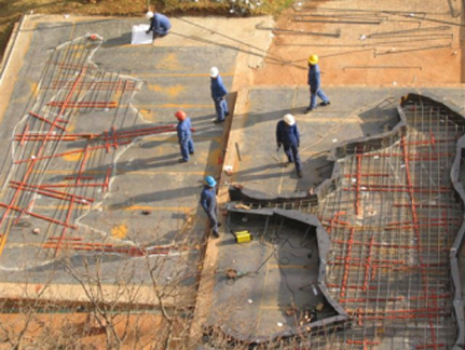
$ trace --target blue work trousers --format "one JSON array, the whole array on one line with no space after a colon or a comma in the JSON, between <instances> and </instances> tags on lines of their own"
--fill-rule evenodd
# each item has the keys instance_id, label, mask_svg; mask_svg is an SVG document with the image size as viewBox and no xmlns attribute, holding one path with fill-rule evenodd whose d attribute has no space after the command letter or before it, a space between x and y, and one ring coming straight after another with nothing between
<instances>
[{"instance_id":1,"label":"blue work trousers","mask_svg":"<svg viewBox=\"0 0 465 350\"><path fill-rule=\"evenodd\" d=\"M316 106L317 95L325 104L329 103L329 99L325 94L322 89L318 89L318 90L314 92L314 91L310 89L311 96L310 97L310 106L313 110Z\"/></svg>"},{"instance_id":2,"label":"blue work trousers","mask_svg":"<svg viewBox=\"0 0 465 350\"><path fill-rule=\"evenodd\" d=\"M218 229L218 223L217 212L217 208L215 207L214 209L209 212L207 212L207 215L209 219L209 226L212 231L217 235L219 234Z\"/></svg>"},{"instance_id":3,"label":"blue work trousers","mask_svg":"<svg viewBox=\"0 0 465 350\"><path fill-rule=\"evenodd\" d=\"M227 103L225 99L215 99L214 102L217 115L217 120L222 122L229 113L228 107Z\"/></svg>"},{"instance_id":4,"label":"blue work trousers","mask_svg":"<svg viewBox=\"0 0 465 350\"><path fill-rule=\"evenodd\" d=\"M181 154L183 158L183 160L188 161L189 159L189 154L193 154L195 150L194 149L194 144L192 138L188 138L190 139L183 141L185 142L180 143L180 146Z\"/></svg>"},{"instance_id":5,"label":"blue work trousers","mask_svg":"<svg viewBox=\"0 0 465 350\"><path fill-rule=\"evenodd\" d=\"M296 167L297 172L302 172L302 165L299 153L298 147L295 145L284 145L284 150L288 158L289 163L290 162L294 162Z\"/></svg>"},{"instance_id":6,"label":"blue work trousers","mask_svg":"<svg viewBox=\"0 0 465 350\"><path fill-rule=\"evenodd\" d=\"M162 28L155 30L153 30L153 40L155 40L157 38L161 38L166 36L169 32L170 31Z\"/></svg>"}]
</instances>

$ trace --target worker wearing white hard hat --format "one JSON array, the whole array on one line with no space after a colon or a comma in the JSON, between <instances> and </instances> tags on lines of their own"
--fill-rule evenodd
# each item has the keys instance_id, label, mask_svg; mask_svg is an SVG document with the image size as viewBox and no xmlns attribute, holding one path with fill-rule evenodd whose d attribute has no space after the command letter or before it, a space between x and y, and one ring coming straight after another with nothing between
<instances>
[{"instance_id":1,"label":"worker wearing white hard hat","mask_svg":"<svg viewBox=\"0 0 465 350\"><path fill-rule=\"evenodd\" d=\"M225 121L225 118L229 115L228 104L227 106L226 96L228 92L219 73L219 69L217 67L213 67L210 69L211 91L211 95L214 102L217 116L215 123L221 123Z\"/></svg>"},{"instance_id":2,"label":"worker wearing white hard hat","mask_svg":"<svg viewBox=\"0 0 465 350\"><path fill-rule=\"evenodd\" d=\"M165 15L150 11L146 12L146 18L150 20L150 26L146 33L148 34L153 31L153 39L161 38L167 35L172 26L169 20Z\"/></svg>"},{"instance_id":3,"label":"worker wearing white hard hat","mask_svg":"<svg viewBox=\"0 0 465 350\"><path fill-rule=\"evenodd\" d=\"M303 178L302 165L299 153L300 137L296 122L294 116L290 114L286 114L281 121L277 123L276 135L276 139L278 151L282 145L286 155L288 159L288 164L295 163L297 173L298 177Z\"/></svg>"},{"instance_id":4,"label":"worker wearing white hard hat","mask_svg":"<svg viewBox=\"0 0 465 350\"><path fill-rule=\"evenodd\" d=\"M319 60L318 55L313 54L308 57L308 73L307 82L310 87L310 103L304 112L307 113L311 112L312 110L316 108L316 102L318 96L322 101L319 106L325 106L330 105L330 101L321 88L321 76L320 69L318 64Z\"/></svg>"}]
</instances>

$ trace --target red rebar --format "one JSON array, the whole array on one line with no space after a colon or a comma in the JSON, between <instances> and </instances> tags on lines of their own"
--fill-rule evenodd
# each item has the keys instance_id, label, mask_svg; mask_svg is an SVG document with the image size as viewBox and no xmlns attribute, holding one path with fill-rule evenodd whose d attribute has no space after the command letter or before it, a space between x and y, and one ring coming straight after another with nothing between
<instances>
[{"instance_id":1,"label":"red rebar","mask_svg":"<svg viewBox=\"0 0 465 350\"><path fill-rule=\"evenodd\" d=\"M20 212L24 212L24 213L34 217L42 219L59 225L75 229L78 228L74 225L69 225L67 224L51 218L22 209L12 205L1 203L0 202L0 207L8 208L6 209L8 210L12 210Z\"/></svg>"},{"instance_id":2,"label":"red rebar","mask_svg":"<svg viewBox=\"0 0 465 350\"><path fill-rule=\"evenodd\" d=\"M371 341L365 340L361 341L357 340L348 340L346 341L348 344L357 345L363 345L363 350L368 350L368 346L372 346L379 345L379 342L377 341Z\"/></svg>"},{"instance_id":3,"label":"red rebar","mask_svg":"<svg viewBox=\"0 0 465 350\"><path fill-rule=\"evenodd\" d=\"M374 243L373 246L381 248L392 249L397 249L416 250L420 251L418 246L416 245L406 245L392 244L388 244ZM438 251L449 252L450 250L449 248L445 248L439 249L435 246L426 245L426 249L424 245L421 251L428 251L427 247L428 248L432 248L435 250L433 251ZM357 245L368 246L371 244L367 242L355 241L354 240L353 245ZM343 245L347 245L348 243L347 241L341 240L332 240L332 243L335 243Z\"/></svg>"},{"instance_id":4,"label":"red rebar","mask_svg":"<svg viewBox=\"0 0 465 350\"><path fill-rule=\"evenodd\" d=\"M36 189L40 189L45 188L43 187L48 185L34 185L21 183L17 181L11 181L12 184L21 185L21 186ZM68 193L55 190L48 189L44 189L48 192L68 197L71 197L72 195ZM73 195L75 198L83 200L90 202L94 202L94 199L92 198L77 195Z\"/></svg>"},{"instance_id":5,"label":"red rebar","mask_svg":"<svg viewBox=\"0 0 465 350\"><path fill-rule=\"evenodd\" d=\"M361 163L362 161L361 154L358 154L356 158L357 160L357 165L356 182L357 180L356 189L356 199L355 203L356 215L360 215L360 200L361 176L360 178L361 170Z\"/></svg>"},{"instance_id":6,"label":"red rebar","mask_svg":"<svg viewBox=\"0 0 465 350\"><path fill-rule=\"evenodd\" d=\"M402 150L406 173L407 183L409 189L410 199L412 204L411 208L412 216L413 221L416 228L414 228L415 235L417 239L417 243L421 251L422 243L421 236L420 232L418 228L419 224L415 203L415 193L410 171L409 158L407 152L407 147L405 144L405 136L402 136L401 140ZM420 269L420 273L423 284L423 291L424 295L428 295L428 282L427 278L423 269ZM433 324L431 318L429 318L429 323L433 344L437 344L437 339ZM424 264L422 255L418 253L418 258L420 262L420 266ZM436 345L433 350L437 350Z\"/></svg>"},{"instance_id":7,"label":"red rebar","mask_svg":"<svg viewBox=\"0 0 465 350\"><path fill-rule=\"evenodd\" d=\"M48 197L54 198L56 199L69 201L73 200L81 204L88 205L90 204L86 200L78 199L74 199L72 195L71 198L67 198L66 196L62 196L55 194L49 192L49 190L43 190L31 188L20 188L20 185L14 184L13 183L9 185L13 187L13 188L20 189L24 191L27 191L37 193L44 195Z\"/></svg>"},{"instance_id":8,"label":"red rebar","mask_svg":"<svg viewBox=\"0 0 465 350\"><path fill-rule=\"evenodd\" d=\"M365 268L364 281L362 291L366 291L368 286L369 280L369 275L371 267L372 259L371 255L374 241L374 235L372 235L369 246L368 251L367 258L365 262Z\"/></svg>"},{"instance_id":9,"label":"red rebar","mask_svg":"<svg viewBox=\"0 0 465 350\"><path fill-rule=\"evenodd\" d=\"M35 199L32 199L26 208L22 210L16 219L14 220L13 225L17 225L17 224L21 218L24 213L30 210L35 201Z\"/></svg>"},{"instance_id":10,"label":"red rebar","mask_svg":"<svg viewBox=\"0 0 465 350\"><path fill-rule=\"evenodd\" d=\"M55 127L61 130L66 131L66 128L63 127L59 125L56 125L56 120L53 122L50 121L46 119L31 111L27 112L32 116L38 119Z\"/></svg>"},{"instance_id":11,"label":"red rebar","mask_svg":"<svg viewBox=\"0 0 465 350\"><path fill-rule=\"evenodd\" d=\"M413 296L409 297L401 296L396 297L364 298L347 298L339 299L339 303L363 303L372 302L376 303L381 302L392 302L408 300L410 301L425 300L433 300L446 299L450 299L451 295L449 294L443 294L439 295L431 294L427 296Z\"/></svg>"},{"instance_id":12,"label":"red rebar","mask_svg":"<svg viewBox=\"0 0 465 350\"><path fill-rule=\"evenodd\" d=\"M25 142L25 138L29 130L29 122L26 122L26 124L24 128L22 138L20 140L20 146L23 146Z\"/></svg>"},{"instance_id":13,"label":"red rebar","mask_svg":"<svg viewBox=\"0 0 465 350\"><path fill-rule=\"evenodd\" d=\"M109 190L109 185L112 172L112 166L110 165L107 169L105 177L104 185L102 190L105 192Z\"/></svg>"},{"instance_id":14,"label":"red rebar","mask_svg":"<svg viewBox=\"0 0 465 350\"><path fill-rule=\"evenodd\" d=\"M360 188L357 184L352 186L356 188L343 188L344 191L360 191L369 192L367 191L374 192L405 192L410 193L410 188L403 188L403 186L393 186L389 188L385 188L381 186L371 185L362 185ZM440 187L436 190L425 188L417 186L417 189L413 189L417 193L444 193L449 192L452 190L449 188Z\"/></svg>"},{"instance_id":15,"label":"red rebar","mask_svg":"<svg viewBox=\"0 0 465 350\"><path fill-rule=\"evenodd\" d=\"M56 107L61 107L66 106L66 108L116 108L117 106L117 102L115 101L108 101L110 102L102 101L98 101L94 102L90 101L78 101L74 102L58 101L54 101L47 103L47 106Z\"/></svg>"},{"instance_id":16,"label":"red rebar","mask_svg":"<svg viewBox=\"0 0 465 350\"><path fill-rule=\"evenodd\" d=\"M350 230L350 235L347 246L345 260L343 276L342 280L341 291L340 296L343 297L345 296L345 292L347 287L347 281L349 273L349 267L351 259L352 243L354 238L355 230L356 229L352 228Z\"/></svg>"}]
</instances>

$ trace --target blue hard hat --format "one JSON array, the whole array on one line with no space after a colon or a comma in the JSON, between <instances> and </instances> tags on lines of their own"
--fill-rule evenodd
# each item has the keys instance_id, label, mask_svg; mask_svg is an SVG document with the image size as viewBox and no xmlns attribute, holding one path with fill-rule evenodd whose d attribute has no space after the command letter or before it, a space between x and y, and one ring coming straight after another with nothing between
<instances>
[{"instance_id":1,"label":"blue hard hat","mask_svg":"<svg viewBox=\"0 0 465 350\"><path fill-rule=\"evenodd\" d=\"M217 183L215 179L211 176L206 176L205 179L205 183L210 187L214 187Z\"/></svg>"}]
</instances>

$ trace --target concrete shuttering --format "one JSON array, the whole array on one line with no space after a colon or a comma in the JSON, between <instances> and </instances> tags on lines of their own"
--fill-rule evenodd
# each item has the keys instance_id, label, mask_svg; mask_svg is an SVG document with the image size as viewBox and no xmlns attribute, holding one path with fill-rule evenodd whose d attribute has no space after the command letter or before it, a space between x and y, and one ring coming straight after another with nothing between
<instances>
[{"instance_id":1,"label":"concrete shuttering","mask_svg":"<svg viewBox=\"0 0 465 350\"><path fill-rule=\"evenodd\" d=\"M224 20L221 24L233 28L234 38L210 32L219 25L218 19L174 19L176 29L169 37L146 46L129 46L131 27L141 20L97 19L30 16L23 18L2 75L1 130L2 184L0 222L0 283L5 296L47 298L76 301L89 298L88 287L97 280L104 289L100 301L157 304L161 295L154 292L153 285L163 288L166 305L196 306L192 335L196 339L206 324L205 346L216 346L215 337L224 336L231 343L285 346L295 340L299 349L464 349L463 282L463 207L465 196L462 186L465 119L453 102L463 107L463 91L459 88L424 89L418 95L401 88L325 88L332 106L316 109L309 117L300 113L309 101L306 87L248 87L247 67L257 67L270 42L269 32L253 30L258 25L272 27L271 19ZM232 175L221 174L219 198L226 210L220 240L210 241L203 257L206 219L197 203L204 175L219 176L223 166L232 167ZM273 146L276 123L287 111L294 114L300 129L304 177L300 180ZM219 67L227 86L236 92L229 100L232 114L224 126L213 124L214 110L210 97L208 70L213 64ZM196 151L189 164L178 164L179 153L172 114L181 107L193 120ZM230 231L250 230L253 242L236 244ZM231 280L224 276L231 268L237 274ZM199 293L196 283L204 266Z\"/></svg>"},{"instance_id":2,"label":"concrete shuttering","mask_svg":"<svg viewBox=\"0 0 465 350\"><path fill-rule=\"evenodd\" d=\"M244 269L241 250L247 249L252 257L261 256L264 266L260 282L248 281L249 286L259 283L263 288L255 301L257 288L247 289L243 284L228 286L225 280L218 279L216 293L221 303L227 293L232 299L242 296L242 308L233 310L240 316L235 318L232 311L225 318L232 336L243 326L238 320L246 320L258 326L258 330L246 325L242 337L253 329L256 343L265 341L283 344L282 338L294 333L304 338L298 345L307 348L326 349L329 343L332 349L372 348L379 349L463 349L464 323L461 274L459 268L464 262L459 253L463 248L463 190L460 181L462 148L465 120L458 108L445 104L442 99L427 95L410 94L398 99L399 103L384 101L362 111L365 116L374 115L381 105L393 115L393 129L379 135L345 142L333 148L328 158L332 169L330 178L319 184L314 191L275 196L241 187L233 189L229 206L231 229L243 229L246 221L259 213L267 219L251 225L258 242L246 248L220 248L220 266L229 256L228 268ZM314 312L314 318L306 321L294 315L285 320L288 310L298 304L298 310L314 310L320 302L325 306ZM289 219L296 211L307 214L307 220L314 223L306 228ZM286 292L272 291L268 279L274 279ZM328 292L321 295L311 289L299 296L309 285ZM312 247L309 232L317 232L319 227L321 231ZM271 263L265 262L266 251L276 253ZM303 248L317 249L318 254L301 254ZM270 220L284 211L288 213L287 219ZM260 306L246 305L250 298ZM260 327L260 323L266 324L266 335ZM279 270L279 277L273 276L275 268ZM289 247L295 247L289 258ZM242 314L249 308L248 318ZM226 310L216 305L215 310ZM215 319L214 324L222 324Z\"/></svg>"}]
</instances>

